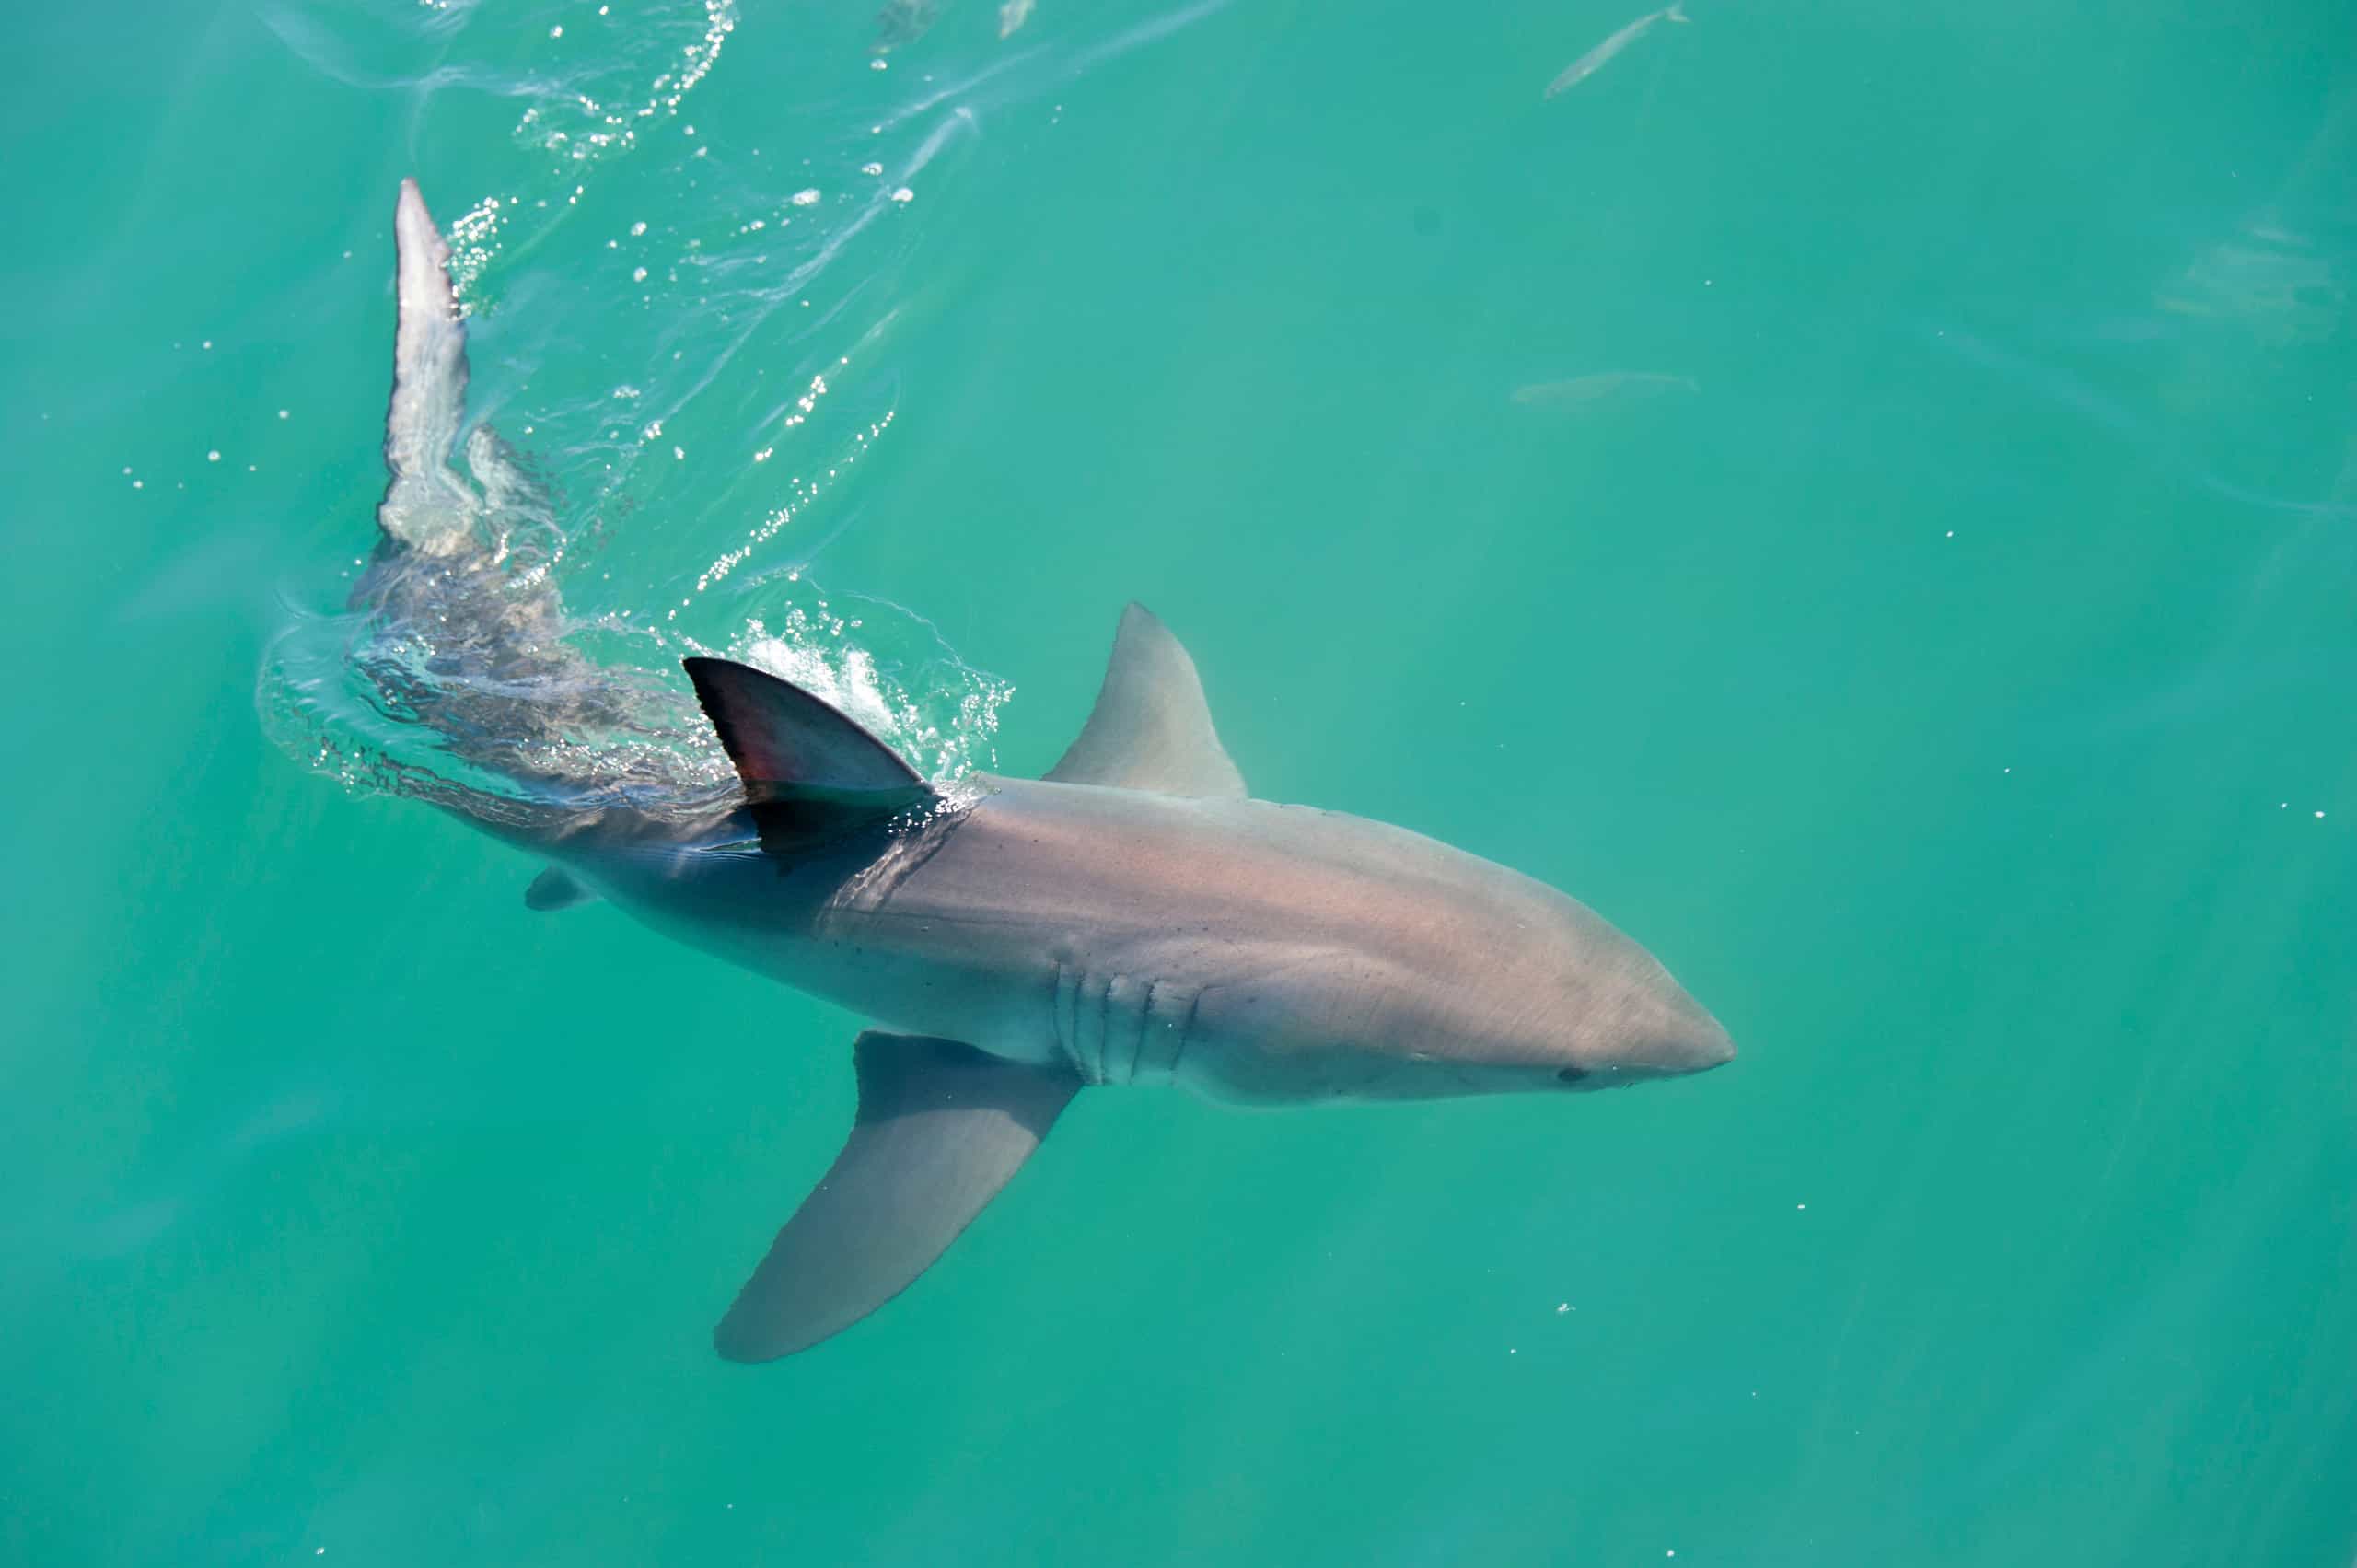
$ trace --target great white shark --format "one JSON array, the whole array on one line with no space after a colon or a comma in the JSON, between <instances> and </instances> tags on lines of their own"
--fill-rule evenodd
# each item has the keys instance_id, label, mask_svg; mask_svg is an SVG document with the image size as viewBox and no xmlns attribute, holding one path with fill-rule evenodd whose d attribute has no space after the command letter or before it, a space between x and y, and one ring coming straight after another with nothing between
<instances>
[{"instance_id":1,"label":"great white shark","mask_svg":"<svg viewBox=\"0 0 2357 1568\"><path fill-rule=\"evenodd\" d=\"M526 481L488 425L465 426L466 336L443 241L413 181L403 182L396 209L398 323L377 551L354 598L381 623L431 622L440 659L484 679L408 694L411 712L449 751L532 786L520 795L450 785L428 798L546 862L526 901L547 910L597 896L664 935L876 1021L853 1044L857 1118L833 1166L791 1216L714 1331L716 1350L734 1361L764 1361L805 1350L855 1323L913 1282L1008 1182L1083 1088L1176 1085L1217 1100L1265 1106L1526 1091L1564 1096L1712 1068L1735 1054L1728 1034L1646 950L1575 900L1529 877L1395 826L1252 797L1217 736L1193 660L1154 614L1128 606L1092 714L1055 767L1039 780L977 774L939 792L888 747L820 699L762 670L716 658L687 658L684 672L739 777L723 789L684 784L662 796L585 788L563 771L564 736L613 683L567 642L552 575L487 521ZM530 690L570 693L562 704L502 696ZM472 483L451 467L462 445Z\"/></svg>"}]
</instances>

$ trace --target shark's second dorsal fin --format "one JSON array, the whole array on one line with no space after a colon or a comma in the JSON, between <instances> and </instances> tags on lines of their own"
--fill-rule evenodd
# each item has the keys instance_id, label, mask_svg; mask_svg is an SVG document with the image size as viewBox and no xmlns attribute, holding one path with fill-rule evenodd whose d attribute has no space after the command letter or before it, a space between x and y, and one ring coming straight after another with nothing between
<instances>
[{"instance_id":1,"label":"shark's second dorsal fin","mask_svg":"<svg viewBox=\"0 0 2357 1568\"><path fill-rule=\"evenodd\" d=\"M926 782L892 750L828 703L779 678L750 667L715 658L691 657L682 661L702 706L739 775L765 847L775 854L792 852L932 797Z\"/></svg>"},{"instance_id":2,"label":"shark's second dorsal fin","mask_svg":"<svg viewBox=\"0 0 2357 1568\"><path fill-rule=\"evenodd\" d=\"M1152 612L1134 601L1125 609L1097 701L1083 731L1046 778L1052 782L1097 784L1186 796L1241 798L1248 793L1243 779L1219 741L1193 661L1178 640Z\"/></svg>"}]
</instances>

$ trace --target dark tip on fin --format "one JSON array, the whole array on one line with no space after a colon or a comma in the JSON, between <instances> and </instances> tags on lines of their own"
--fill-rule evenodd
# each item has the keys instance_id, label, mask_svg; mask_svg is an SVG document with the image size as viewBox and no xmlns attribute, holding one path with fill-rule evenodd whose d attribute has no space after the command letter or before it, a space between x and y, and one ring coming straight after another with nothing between
<instances>
[{"instance_id":1,"label":"dark tip on fin","mask_svg":"<svg viewBox=\"0 0 2357 1568\"><path fill-rule=\"evenodd\" d=\"M749 666L710 657L691 657L682 661L702 705L749 792L760 786L784 785L850 792L900 791L925 785L922 777L893 751L837 709L789 682Z\"/></svg>"},{"instance_id":2,"label":"dark tip on fin","mask_svg":"<svg viewBox=\"0 0 2357 1568\"><path fill-rule=\"evenodd\" d=\"M814 847L870 826L935 797L929 785L898 755L826 702L759 669L724 660L698 657L682 661L718 738L737 768L765 852L783 861L798 859Z\"/></svg>"}]
</instances>

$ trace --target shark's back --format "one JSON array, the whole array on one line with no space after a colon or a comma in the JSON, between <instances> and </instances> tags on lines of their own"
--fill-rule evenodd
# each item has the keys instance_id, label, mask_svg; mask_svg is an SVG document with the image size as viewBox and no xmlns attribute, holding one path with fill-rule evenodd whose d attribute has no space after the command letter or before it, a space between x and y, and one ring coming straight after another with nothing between
<instances>
[{"instance_id":1,"label":"shark's back","mask_svg":"<svg viewBox=\"0 0 2357 1568\"><path fill-rule=\"evenodd\" d=\"M928 920L971 929L1000 928L1027 947L1046 939L1109 951L1176 936L1231 954L1247 945L1333 942L1407 948L1469 939L1492 943L1568 900L1529 878L1407 830L1333 811L1242 798L1204 798L1058 782L990 778L956 831L908 876L842 902L841 919Z\"/></svg>"},{"instance_id":2,"label":"shark's back","mask_svg":"<svg viewBox=\"0 0 2357 1568\"><path fill-rule=\"evenodd\" d=\"M1335 1079L1336 1063L1478 1050L1492 1059L1536 995L1575 1006L1582 990L1610 991L1648 957L1582 905L1527 877L1408 830L1340 813L1236 798L1193 798L1048 781L987 780L985 795L893 875L853 879L819 914L814 932L834 952L904 955L925 984L907 989L889 963L874 970L888 993L842 999L910 1030L947 1031L1016 1060L1074 1060L1094 1082L1169 1077L1222 1098L1285 1098L1355 1092L1364 1083ZM1127 996L1143 1022L1183 1005L1186 1035L1129 1072L1121 1057L1095 1062L1076 1015L1087 998L1113 1009Z\"/></svg>"}]
</instances>

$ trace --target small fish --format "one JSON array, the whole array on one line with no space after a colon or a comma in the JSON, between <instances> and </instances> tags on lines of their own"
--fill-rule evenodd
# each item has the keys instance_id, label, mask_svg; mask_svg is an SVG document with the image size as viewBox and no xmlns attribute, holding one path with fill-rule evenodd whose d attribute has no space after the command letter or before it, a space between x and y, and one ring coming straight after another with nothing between
<instances>
[{"instance_id":1,"label":"small fish","mask_svg":"<svg viewBox=\"0 0 2357 1568\"><path fill-rule=\"evenodd\" d=\"M897 47L915 42L931 28L936 18L942 0L888 0L877 15L877 39L872 50L876 55L882 56Z\"/></svg>"},{"instance_id":2,"label":"small fish","mask_svg":"<svg viewBox=\"0 0 2357 1568\"><path fill-rule=\"evenodd\" d=\"M1617 396L1624 401L1638 401L1673 392L1699 392L1699 383L1690 377L1650 372L1608 371L1556 381L1535 383L1516 388L1510 400L1519 405L1561 409L1585 409Z\"/></svg>"},{"instance_id":3,"label":"small fish","mask_svg":"<svg viewBox=\"0 0 2357 1568\"><path fill-rule=\"evenodd\" d=\"M999 8L999 36L1003 39L1008 38L1024 25L1033 9L1034 0L1006 0Z\"/></svg>"},{"instance_id":4,"label":"small fish","mask_svg":"<svg viewBox=\"0 0 2357 1568\"><path fill-rule=\"evenodd\" d=\"M1542 98L1552 98L1591 76L1659 20L1683 24L1691 20L1682 11L1682 0L1675 0L1665 9L1644 15L1620 28L1573 63L1549 84Z\"/></svg>"}]
</instances>

